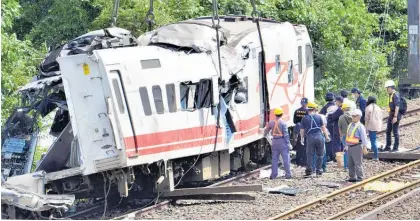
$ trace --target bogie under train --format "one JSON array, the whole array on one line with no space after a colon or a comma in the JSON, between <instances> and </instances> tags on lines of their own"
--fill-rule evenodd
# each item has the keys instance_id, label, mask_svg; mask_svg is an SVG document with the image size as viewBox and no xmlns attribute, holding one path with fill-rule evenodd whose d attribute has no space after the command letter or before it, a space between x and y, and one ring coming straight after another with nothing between
<instances>
[{"instance_id":1,"label":"bogie under train","mask_svg":"<svg viewBox=\"0 0 420 221\"><path fill-rule=\"evenodd\" d=\"M109 195L148 197L159 192L171 192L178 184L218 179L251 163L267 160L270 153L270 147L263 137L262 130L275 107L283 107L285 114L284 118L292 128L292 114L299 106L301 97L314 98L314 74L311 42L305 26L262 19L260 23L264 52L261 47L257 27L250 17L221 17L219 34L221 47L217 48L211 18L204 17L168 25L147 33L135 39L125 30L114 28L88 33L53 51L43 62L41 79L31 83L20 90L27 98L42 91L49 99L31 103L27 109L19 108L7 123L14 126L17 122L26 123L31 108L44 115L58 108L52 131L57 138L38 164L35 173L15 169L2 154L2 173L7 179L2 182L2 203L37 212L68 207L75 199L103 197ZM11 129L3 133L2 150L14 140L28 145L17 152L11 147L6 151L19 156L26 154L26 168L31 164L38 130L33 128L21 133L13 133ZM222 74L218 70L218 48L221 55ZM16 201L16 195L26 195ZM6 189L11 195L3 196Z\"/></svg>"}]
</instances>

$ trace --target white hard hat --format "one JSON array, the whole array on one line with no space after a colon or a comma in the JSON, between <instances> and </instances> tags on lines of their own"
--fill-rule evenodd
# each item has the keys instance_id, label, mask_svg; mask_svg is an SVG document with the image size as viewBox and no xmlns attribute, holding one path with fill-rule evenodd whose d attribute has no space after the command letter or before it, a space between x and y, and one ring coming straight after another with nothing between
<instances>
[{"instance_id":1,"label":"white hard hat","mask_svg":"<svg viewBox=\"0 0 420 221\"><path fill-rule=\"evenodd\" d=\"M352 116L359 115L357 116L362 116L362 111L360 109L356 109L352 111L351 114Z\"/></svg>"},{"instance_id":2,"label":"white hard hat","mask_svg":"<svg viewBox=\"0 0 420 221\"><path fill-rule=\"evenodd\" d=\"M385 88L393 86L395 86L395 84L393 80L387 80L385 83Z\"/></svg>"}]
</instances>

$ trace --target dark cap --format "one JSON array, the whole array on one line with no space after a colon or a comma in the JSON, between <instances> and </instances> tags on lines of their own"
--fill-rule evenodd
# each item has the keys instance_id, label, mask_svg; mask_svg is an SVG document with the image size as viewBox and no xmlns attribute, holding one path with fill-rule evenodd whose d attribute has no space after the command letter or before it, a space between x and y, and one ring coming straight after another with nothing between
<instances>
[{"instance_id":1,"label":"dark cap","mask_svg":"<svg viewBox=\"0 0 420 221\"><path fill-rule=\"evenodd\" d=\"M356 93L356 92L360 94L362 92L357 88L352 88L351 93Z\"/></svg>"},{"instance_id":2,"label":"dark cap","mask_svg":"<svg viewBox=\"0 0 420 221\"><path fill-rule=\"evenodd\" d=\"M341 90L341 92L340 93L343 98L347 98L348 96L348 92L345 90Z\"/></svg>"},{"instance_id":3,"label":"dark cap","mask_svg":"<svg viewBox=\"0 0 420 221\"><path fill-rule=\"evenodd\" d=\"M301 105L304 105L308 104L308 98L305 97L301 99Z\"/></svg>"},{"instance_id":4,"label":"dark cap","mask_svg":"<svg viewBox=\"0 0 420 221\"><path fill-rule=\"evenodd\" d=\"M328 101L333 101L334 99L334 94L332 92L328 92L326 95L325 100Z\"/></svg>"},{"instance_id":5,"label":"dark cap","mask_svg":"<svg viewBox=\"0 0 420 221\"><path fill-rule=\"evenodd\" d=\"M343 100L343 97L342 96L339 96L335 97L335 100L341 102L342 104Z\"/></svg>"}]
</instances>

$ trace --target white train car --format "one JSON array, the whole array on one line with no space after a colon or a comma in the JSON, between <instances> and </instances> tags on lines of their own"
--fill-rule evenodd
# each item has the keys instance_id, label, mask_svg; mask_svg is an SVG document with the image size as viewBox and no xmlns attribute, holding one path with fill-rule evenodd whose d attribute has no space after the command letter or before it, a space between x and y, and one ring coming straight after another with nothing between
<instances>
[{"instance_id":1,"label":"white train car","mask_svg":"<svg viewBox=\"0 0 420 221\"><path fill-rule=\"evenodd\" d=\"M264 118L265 108L269 105L271 111L278 107L284 108L284 118L289 126L293 126L293 113L300 105L301 97L314 98L314 72L311 42L305 26L262 19L260 24L265 53L265 64L262 63L261 47L256 25L249 17L221 17L219 36L222 72L219 73L215 30L210 17L203 17L161 27L138 38L139 45L132 47L115 47L58 58L70 119L70 123L62 133L67 133L73 142L70 153L76 163L65 169L56 169L52 166L39 166L38 170L46 171L43 181L46 189L59 194L74 194L80 197L103 196L103 180L109 180L120 195L127 196L131 185L136 185L138 190L172 191L176 183L214 179L224 176L252 161L264 160L271 149L264 144L262 129L266 122ZM8 183L22 183L28 176L17 176L9 178ZM268 105L264 102L263 89L268 91ZM261 81L264 69L266 82ZM220 112L220 120L217 128L217 116ZM37 194L43 194L31 187Z\"/></svg>"}]
</instances>

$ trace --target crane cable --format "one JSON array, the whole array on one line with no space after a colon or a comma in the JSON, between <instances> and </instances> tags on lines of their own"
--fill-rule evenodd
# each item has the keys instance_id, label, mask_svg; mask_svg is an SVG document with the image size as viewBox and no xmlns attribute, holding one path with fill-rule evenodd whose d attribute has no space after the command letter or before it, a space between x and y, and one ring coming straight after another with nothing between
<instances>
[{"instance_id":1,"label":"crane cable","mask_svg":"<svg viewBox=\"0 0 420 221\"><path fill-rule=\"evenodd\" d=\"M118 14L119 4L120 0L115 0L114 3L112 14L111 23L111 27L115 27L116 21L117 23Z\"/></svg>"},{"instance_id":2,"label":"crane cable","mask_svg":"<svg viewBox=\"0 0 420 221\"><path fill-rule=\"evenodd\" d=\"M146 21L148 25L148 31L152 31L153 26L155 23L154 18L155 20L155 16L153 10L154 9L153 4L153 0L150 0L150 3L148 12L146 16Z\"/></svg>"},{"instance_id":3,"label":"crane cable","mask_svg":"<svg viewBox=\"0 0 420 221\"><path fill-rule=\"evenodd\" d=\"M212 22L212 27L215 29L216 33L216 38L218 57L219 79L222 80L222 66L221 62L220 43L219 31L220 27L220 20L218 12L218 4L217 0L212 0L213 11ZM221 104L221 99L224 99L220 97L221 91L220 87L218 92L219 100L219 101L217 105L217 113L216 128L216 132L214 144L214 150L212 151L215 151L217 146L218 134L220 126L220 122Z\"/></svg>"},{"instance_id":4,"label":"crane cable","mask_svg":"<svg viewBox=\"0 0 420 221\"><path fill-rule=\"evenodd\" d=\"M381 47L382 48L381 52L383 49L383 47L385 43L385 37L386 35L385 30L386 18L388 17L389 7L390 0L386 0L386 3L384 13L383 11L382 15L384 18L381 22L379 36L381 39L382 32L383 30L383 39ZM374 70L374 65L372 65L369 73L368 78L365 84L364 89L365 90L366 90L368 83L372 74L373 68ZM377 47L379 47L381 42L382 41L378 41ZM377 75L376 73L375 75L375 80L373 83L376 81ZM376 71L380 68L378 64ZM373 87L372 88L373 90Z\"/></svg>"},{"instance_id":5,"label":"crane cable","mask_svg":"<svg viewBox=\"0 0 420 221\"><path fill-rule=\"evenodd\" d=\"M260 75L262 86L261 88L262 92L262 99L264 103L264 119L262 127L265 127L265 124L268 123L270 114L270 108L268 100L268 93L266 77L265 57L265 53L262 36L259 21L261 18L261 14L256 8L255 0L250 0L253 10L251 14L253 20L256 24L259 37L259 39L261 47L261 59L260 63L261 67L261 71Z\"/></svg>"}]
</instances>

